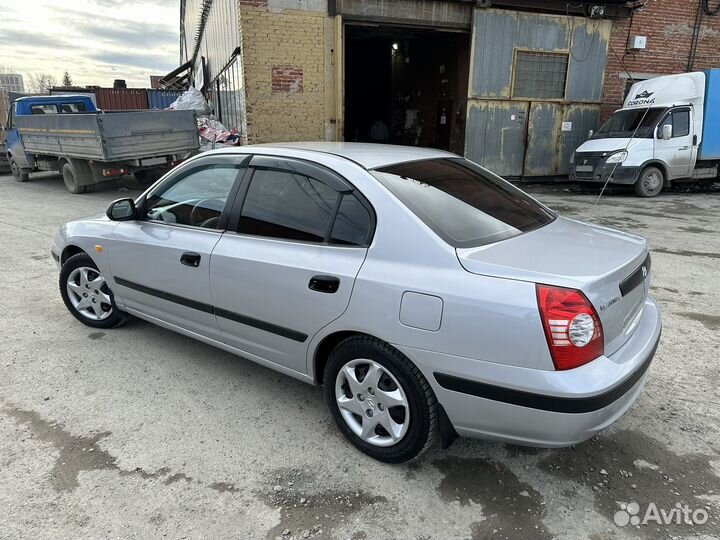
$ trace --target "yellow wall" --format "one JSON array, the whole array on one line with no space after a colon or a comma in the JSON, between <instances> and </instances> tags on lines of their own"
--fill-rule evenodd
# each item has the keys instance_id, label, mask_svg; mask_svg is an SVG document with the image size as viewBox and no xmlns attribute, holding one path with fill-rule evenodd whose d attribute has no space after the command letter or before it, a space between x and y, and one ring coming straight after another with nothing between
<instances>
[{"instance_id":1,"label":"yellow wall","mask_svg":"<svg viewBox=\"0 0 720 540\"><path fill-rule=\"evenodd\" d=\"M335 92L333 72L334 20L324 12L302 11L270 11L260 1L256 7L252 2L240 2L240 28L247 114L247 133L248 143L335 139L335 124L331 121L335 109L334 96ZM273 66L285 66L289 68L301 68L303 74L302 91L298 91L298 85L282 85L277 83L273 90Z\"/></svg>"}]
</instances>

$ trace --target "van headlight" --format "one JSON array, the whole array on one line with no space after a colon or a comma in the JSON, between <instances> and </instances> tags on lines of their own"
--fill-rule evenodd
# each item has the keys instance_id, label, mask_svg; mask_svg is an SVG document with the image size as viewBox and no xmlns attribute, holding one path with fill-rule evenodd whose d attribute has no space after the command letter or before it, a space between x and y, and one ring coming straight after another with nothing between
<instances>
[{"instance_id":1,"label":"van headlight","mask_svg":"<svg viewBox=\"0 0 720 540\"><path fill-rule=\"evenodd\" d=\"M623 163L628 157L628 152L626 151L623 151L612 154L609 158L608 156L606 163L611 164L619 163Z\"/></svg>"}]
</instances>

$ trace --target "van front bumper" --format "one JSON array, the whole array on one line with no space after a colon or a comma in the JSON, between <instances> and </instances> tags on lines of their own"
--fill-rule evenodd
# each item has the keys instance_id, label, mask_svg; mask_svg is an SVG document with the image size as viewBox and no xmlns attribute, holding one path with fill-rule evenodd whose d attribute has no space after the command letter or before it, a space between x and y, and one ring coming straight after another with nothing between
<instances>
[{"instance_id":1,"label":"van front bumper","mask_svg":"<svg viewBox=\"0 0 720 540\"><path fill-rule=\"evenodd\" d=\"M399 346L418 366L429 382L455 430L461 436L499 440L515 444L543 447L564 447L587 440L619 419L633 404L643 389L649 368L659 343L661 331L661 315L657 304L648 296L638 327L626 343L612 355L604 356L576 369L564 371L551 371L519 367L441 354Z\"/></svg>"},{"instance_id":2,"label":"van front bumper","mask_svg":"<svg viewBox=\"0 0 720 540\"><path fill-rule=\"evenodd\" d=\"M609 164L601 163L594 168L592 172L579 172L575 168L569 175L571 180L579 182L594 182L615 184L632 185L637 181L641 171L641 167L627 167L614 164Z\"/></svg>"}]
</instances>

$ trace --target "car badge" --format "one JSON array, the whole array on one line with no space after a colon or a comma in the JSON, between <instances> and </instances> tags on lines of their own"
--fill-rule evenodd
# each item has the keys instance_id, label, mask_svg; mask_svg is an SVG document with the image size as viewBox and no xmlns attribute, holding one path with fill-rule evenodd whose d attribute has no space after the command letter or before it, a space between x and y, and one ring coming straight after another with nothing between
<instances>
[{"instance_id":1,"label":"car badge","mask_svg":"<svg viewBox=\"0 0 720 540\"><path fill-rule=\"evenodd\" d=\"M642 269L643 278L647 278L648 272L648 270L646 266L643 266Z\"/></svg>"}]
</instances>

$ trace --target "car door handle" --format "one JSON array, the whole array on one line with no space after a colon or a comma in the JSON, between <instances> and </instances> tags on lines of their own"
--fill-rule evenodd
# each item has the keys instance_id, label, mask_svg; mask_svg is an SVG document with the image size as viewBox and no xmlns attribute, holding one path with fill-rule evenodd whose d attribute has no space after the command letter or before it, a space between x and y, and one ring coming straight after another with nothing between
<instances>
[{"instance_id":1,"label":"car door handle","mask_svg":"<svg viewBox=\"0 0 720 540\"><path fill-rule=\"evenodd\" d=\"M182 254L180 260L181 264L192 267L198 267L200 263L201 259L201 255L196 253L191 252L187 252Z\"/></svg>"},{"instance_id":2,"label":"car door handle","mask_svg":"<svg viewBox=\"0 0 720 540\"><path fill-rule=\"evenodd\" d=\"M312 290L319 292L333 294L339 289L340 279L334 276L320 275L311 277L308 287Z\"/></svg>"},{"instance_id":3,"label":"car door handle","mask_svg":"<svg viewBox=\"0 0 720 540\"><path fill-rule=\"evenodd\" d=\"M685 147L681 147L680 146L679 151L682 151L689 150L689 146L683 146Z\"/></svg>"}]
</instances>

